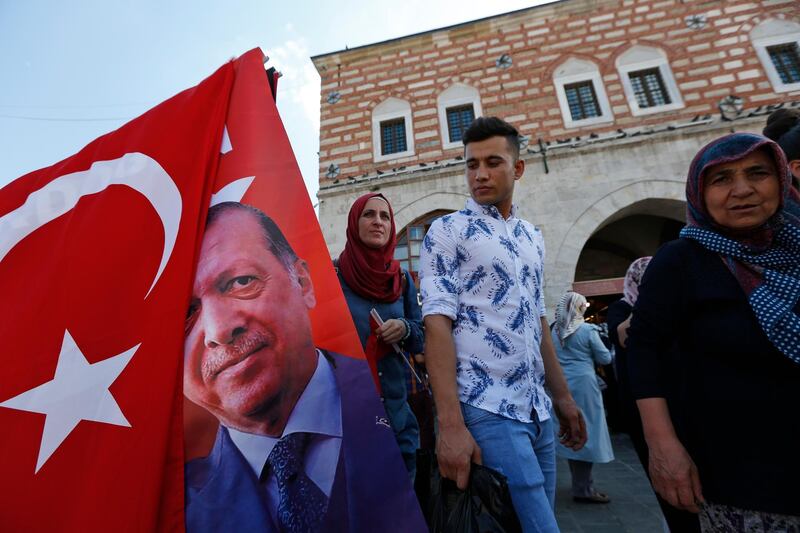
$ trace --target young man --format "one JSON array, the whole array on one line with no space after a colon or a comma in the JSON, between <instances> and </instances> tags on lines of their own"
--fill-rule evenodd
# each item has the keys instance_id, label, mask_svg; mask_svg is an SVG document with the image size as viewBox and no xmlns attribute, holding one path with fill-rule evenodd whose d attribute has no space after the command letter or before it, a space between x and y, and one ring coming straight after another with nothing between
<instances>
[{"instance_id":1,"label":"young man","mask_svg":"<svg viewBox=\"0 0 800 533\"><path fill-rule=\"evenodd\" d=\"M528 222L517 218L512 200L514 185L523 175L525 162L519 159L519 135L515 127L495 117L484 117L476 119L464 135L467 183L471 197L464 209L435 220L424 240L420 260L426 344L425 353L438 415L437 455L442 476L455 480L461 489L467 486L471 462L481 463L503 473L508 479L512 499L524 531L558 531L554 516L555 469L554 434L549 414L553 406L560 422L559 437L564 444L578 450L587 440L583 417L571 396L559 365L548 333L542 289L544 246L541 232ZM552 403L545 390L545 383L552 397Z\"/></svg>"}]
</instances>

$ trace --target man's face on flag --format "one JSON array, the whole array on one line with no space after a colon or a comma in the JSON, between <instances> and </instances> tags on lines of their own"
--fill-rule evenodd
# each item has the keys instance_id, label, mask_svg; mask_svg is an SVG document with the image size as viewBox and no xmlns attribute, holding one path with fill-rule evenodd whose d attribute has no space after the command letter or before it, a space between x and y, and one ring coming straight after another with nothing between
<instances>
[{"instance_id":1,"label":"man's face on flag","mask_svg":"<svg viewBox=\"0 0 800 533\"><path fill-rule=\"evenodd\" d=\"M268 248L264 230L252 213L242 209L229 209L219 214L206 229L201 249L186 326L184 380L184 394L191 400L209 410L226 426L246 431L265 434L279 434L294 404L316 368L317 357L313 342L308 310L315 305L313 289L307 268L302 260L297 260L291 269L287 269Z\"/></svg>"}]
</instances>

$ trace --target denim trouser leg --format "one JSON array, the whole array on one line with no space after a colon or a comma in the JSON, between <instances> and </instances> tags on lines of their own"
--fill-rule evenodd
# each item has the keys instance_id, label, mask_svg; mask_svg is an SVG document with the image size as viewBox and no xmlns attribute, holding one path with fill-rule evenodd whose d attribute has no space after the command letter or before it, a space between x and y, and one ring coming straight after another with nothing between
<instances>
[{"instance_id":1,"label":"denim trouser leg","mask_svg":"<svg viewBox=\"0 0 800 533\"><path fill-rule=\"evenodd\" d=\"M550 421L525 423L503 417L462 403L462 410L466 426L481 449L483 464L500 472L507 477L512 500L524 532L541 533L555 533L559 532L554 515L555 483L555 453L553 432Z\"/></svg>"},{"instance_id":2,"label":"denim trouser leg","mask_svg":"<svg viewBox=\"0 0 800 533\"><path fill-rule=\"evenodd\" d=\"M568 462L570 469L572 481L572 496L577 497L591 497L595 492L593 484L592 473L593 463L584 461L570 459Z\"/></svg>"}]
</instances>

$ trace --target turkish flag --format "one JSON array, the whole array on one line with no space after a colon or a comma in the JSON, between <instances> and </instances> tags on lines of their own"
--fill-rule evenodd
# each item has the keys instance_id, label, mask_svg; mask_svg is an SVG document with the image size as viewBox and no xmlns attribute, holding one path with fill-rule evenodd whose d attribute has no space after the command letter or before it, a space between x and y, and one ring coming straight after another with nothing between
<instances>
[{"instance_id":1,"label":"turkish flag","mask_svg":"<svg viewBox=\"0 0 800 533\"><path fill-rule=\"evenodd\" d=\"M279 75L262 67L263 53L257 48L243 55L234 62L235 78L227 118L218 172L213 186L214 202L235 201L258 207L276 222L298 256L306 261L314 286L316 305L310 312L315 346L334 352L362 358L364 354L338 281L326 244L275 102ZM187 460L206 456L212 447L218 426L217 419L190 401L184 400L185 453Z\"/></svg>"},{"instance_id":2,"label":"turkish flag","mask_svg":"<svg viewBox=\"0 0 800 533\"><path fill-rule=\"evenodd\" d=\"M314 285L317 306L310 310L315 346L332 351L363 358L363 351L332 264L331 258L288 138L275 103L276 76L268 78L261 64L262 52L256 49L245 54L236 61L236 76L227 121L227 136L230 142L222 157L214 189L215 193L234 182L247 183L243 197L225 197L260 208L277 223L298 256L307 262Z\"/></svg>"},{"instance_id":3,"label":"turkish flag","mask_svg":"<svg viewBox=\"0 0 800 533\"><path fill-rule=\"evenodd\" d=\"M183 529L183 479L182 368L184 320L207 209L214 189L235 74L266 76L260 58L226 65L197 86L179 94L113 132L95 140L77 154L53 166L25 175L0 190L0 426L3 430L0 440L0 531L150 531Z\"/></svg>"}]
</instances>

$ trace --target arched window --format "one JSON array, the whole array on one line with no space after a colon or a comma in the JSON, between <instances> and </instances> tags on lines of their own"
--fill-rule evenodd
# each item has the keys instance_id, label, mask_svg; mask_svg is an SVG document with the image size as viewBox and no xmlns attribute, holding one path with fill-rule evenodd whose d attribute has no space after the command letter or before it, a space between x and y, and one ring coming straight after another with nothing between
<instances>
[{"instance_id":1,"label":"arched window","mask_svg":"<svg viewBox=\"0 0 800 533\"><path fill-rule=\"evenodd\" d=\"M451 86L440 94L437 98L438 115L441 131L443 149L463 148L462 139L464 131L468 128L474 119L482 115L479 91L474 88L464 84L458 83Z\"/></svg>"},{"instance_id":2,"label":"arched window","mask_svg":"<svg viewBox=\"0 0 800 533\"><path fill-rule=\"evenodd\" d=\"M750 34L750 39L772 85L776 92L784 92L800 90L800 24L789 21L772 19L763 22L754 28Z\"/></svg>"},{"instance_id":3,"label":"arched window","mask_svg":"<svg viewBox=\"0 0 800 533\"><path fill-rule=\"evenodd\" d=\"M414 154L414 146L411 107L408 101L392 97L382 102L373 109L372 116L373 149L374 161L379 162L410 156Z\"/></svg>"},{"instance_id":4,"label":"arched window","mask_svg":"<svg viewBox=\"0 0 800 533\"><path fill-rule=\"evenodd\" d=\"M574 128L613 121L613 117L599 70L595 64L589 61L571 58L555 69L553 79L564 123L566 128Z\"/></svg>"},{"instance_id":5,"label":"arched window","mask_svg":"<svg viewBox=\"0 0 800 533\"><path fill-rule=\"evenodd\" d=\"M679 109L684 105L665 53L661 49L639 45L635 45L617 58L616 64L632 114L637 116Z\"/></svg>"},{"instance_id":6,"label":"arched window","mask_svg":"<svg viewBox=\"0 0 800 533\"><path fill-rule=\"evenodd\" d=\"M447 210L436 210L425 215L410 223L397 234L397 244L394 257L398 260L403 268L409 271L416 283L419 269L419 258L422 241L430 226L434 220L451 212Z\"/></svg>"}]
</instances>

